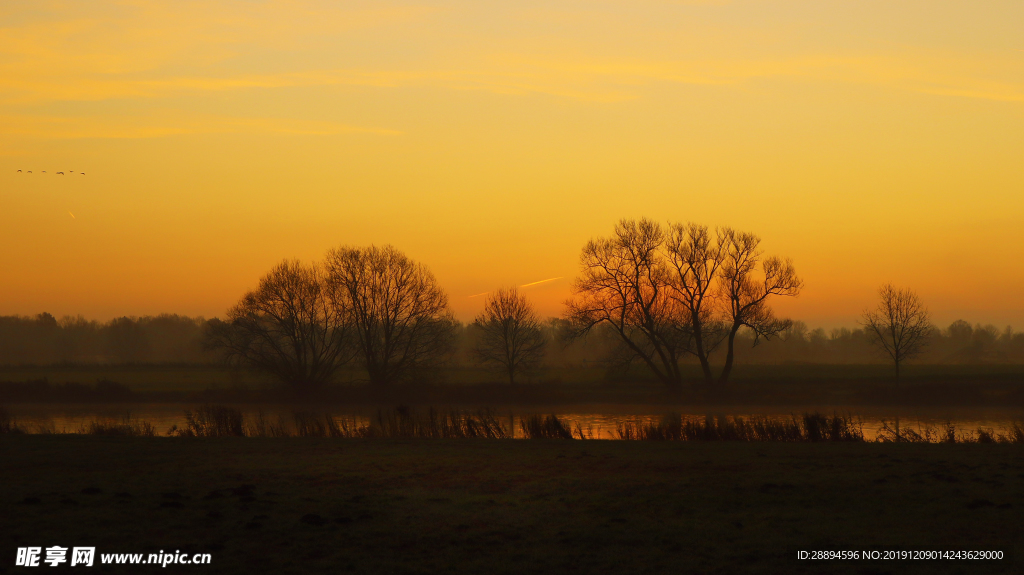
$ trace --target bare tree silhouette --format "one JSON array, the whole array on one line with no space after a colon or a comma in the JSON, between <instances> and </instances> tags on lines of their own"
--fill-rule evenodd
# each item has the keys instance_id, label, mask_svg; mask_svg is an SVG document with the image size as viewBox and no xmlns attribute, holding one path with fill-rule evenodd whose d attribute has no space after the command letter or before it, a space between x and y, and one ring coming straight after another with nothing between
<instances>
[{"instance_id":1,"label":"bare tree silhouette","mask_svg":"<svg viewBox=\"0 0 1024 575\"><path fill-rule=\"evenodd\" d=\"M672 278L668 285L672 292L672 297L689 313L689 322L683 327L688 329L692 342L691 351L699 360L706 383L713 384L714 379L710 364L709 355L724 338L724 326L717 316L716 285L719 271L727 253L722 247L726 234L718 229L713 240L707 226L690 223L670 225L666 245Z\"/></svg>"},{"instance_id":2,"label":"bare tree silhouette","mask_svg":"<svg viewBox=\"0 0 1024 575\"><path fill-rule=\"evenodd\" d=\"M754 346L761 339L769 339L784 331L791 325L791 321L776 318L768 303L771 296L797 296L802 286L802 282L796 273L791 260L777 257L762 258L762 252L759 248L760 238L750 233L743 233L727 228L723 232L723 259L720 272L722 294L727 304L727 320L730 324L727 337L726 359L719 381L722 385L727 382L733 366L735 337L741 327L747 327L754 332ZM762 269L758 274L758 263Z\"/></svg>"},{"instance_id":3,"label":"bare tree silhouette","mask_svg":"<svg viewBox=\"0 0 1024 575\"><path fill-rule=\"evenodd\" d=\"M515 384L516 375L522 374L535 366L543 356L545 339L541 323L529 301L514 287L497 290L488 296L483 310L473 322L481 331L481 338L477 341L476 352L485 362L500 366L507 373L510 384Z\"/></svg>"},{"instance_id":4,"label":"bare tree silhouette","mask_svg":"<svg viewBox=\"0 0 1024 575\"><path fill-rule=\"evenodd\" d=\"M688 318L681 306L670 296L668 286L670 275L661 250L666 236L660 225L650 220L623 220L616 224L613 237L590 240L581 253L581 274L572 285L572 297L566 301L566 315L572 328L568 335L572 339L584 336L598 325L604 323L610 325L634 357L639 359L669 388L679 388L682 382L678 359L686 352L688 335L679 327L687 324Z\"/></svg>"},{"instance_id":5,"label":"bare tree silhouette","mask_svg":"<svg viewBox=\"0 0 1024 575\"><path fill-rule=\"evenodd\" d=\"M348 318L331 303L323 270L317 265L304 265L297 261L283 261L260 280L258 287L245 295L227 314L227 321L211 320L207 326L207 345L211 348L223 350L228 357L272 375L299 393L310 392L325 385L339 368L353 356L346 339L349 332Z\"/></svg>"},{"instance_id":6,"label":"bare tree silhouette","mask_svg":"<svg viewBox=\"0 0 1024 575\"><path fill-rule=\"evenodd\" d=\"M329 251L326 263L333 307L351 319L354 329L354 339L371 381L374 385L386 385L415 374L420 369L439 363L453 348L453 340L457 323L449 307L447 296L438 285L434 276L426 267L413 261L392 246L371 246L366 248L342 247Z\"/></svg>"},{"instance_id":7,"label":"bare tree silhouette","mask_svg":"<svg viewBox=\"0 0 1024 575\"><path fill-rule=\"evenodd\" d=\"M931 331L929 313L915 293L908 289L899 289L890 284L885 284L879 290L880 302L874 310L865 311L862 317L862 323L871 337L872 343L887 354L894 362L896 382L898 386L901 363L919 353L927 342L927 337Z\"/></svg>"}]
</instances>

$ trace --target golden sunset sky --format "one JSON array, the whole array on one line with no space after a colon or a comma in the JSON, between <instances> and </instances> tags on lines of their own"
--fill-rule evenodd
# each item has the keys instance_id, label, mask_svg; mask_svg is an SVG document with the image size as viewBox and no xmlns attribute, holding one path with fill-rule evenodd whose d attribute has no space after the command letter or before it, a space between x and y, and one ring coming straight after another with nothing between
<instances>
[{"instance_id":1,"label":"golden sunset sky","mask_svg":"<svg viewBox=\"0 0 1024 575\"><path fill-rule=\"evenodd\" d=\"M730 226L760 234L767 252L792 257L807 286L799 299L777 303L779 312L814 326L854 326L882 282L916 288L941 326L957 318L1024 329L1024 1L517 1L513 2L89 1L3 0L0 11L0 314L80 314L97 319L168 312L219 317L275 263L284 258L319 259L331 246L390 243L432 268L461 319L468 320L483 306L481 291L563 277L526 288L544 315L559 315L584 242L609 233L619 217L639 217Z\"/></svg>"}]
</instances>

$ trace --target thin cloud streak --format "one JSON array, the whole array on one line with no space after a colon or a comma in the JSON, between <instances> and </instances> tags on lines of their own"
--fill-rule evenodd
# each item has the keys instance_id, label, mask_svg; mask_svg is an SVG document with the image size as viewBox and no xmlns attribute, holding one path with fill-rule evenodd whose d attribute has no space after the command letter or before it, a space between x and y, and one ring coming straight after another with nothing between
<instances>
[{"instance_id":1,"label":"thin cloud streak","mask_svg":"<svg viewBox=\"0 0 1024 575\"><path fill-rule=\"evenodd\" d=\"M0 115L0 122L6 126L5 134L44 139L110 138L115 139L149 138L189 134L235 133L271 133L309 135L369 134L389 136L402 135L402 131L384 128L356 126L336 122L281 118L252 118L199 115L179 113L126 119L115 116L80 117L52 116Z\"/></svg>"},{"instance_id":2,"label":"thin cloud streak","mask_svg":"<svg viewBox=\"0 0 1024 575\"><path fill-rule=\"evenodd\" d=\"M554 281L559 279L563 279L564 276L557 276L559 277L550 278L522 285L519 287L524 288L544 283Z\"/></svg>"},{"instance_id":3,"label":"thin cloud streak","mask_svg":"<svg viewBox=\"0 0 1024 575\"><path fill-rule=\"evenodd\" d=\"M1018 101L1023 90L1019 60L981 51L963 52L934 47L915 51L878 48L879 44L864 42L854 51L812 36L798 52L751 49L751 29L738 23L704 34L700 20L685 21L681 40L675 31L658 41L664 30L654 25L641 37L623 36L621 50L610 50L605 29L622 25L613 6L581 14L570 4L552 2L547 10L529 6L510 11L511 23L582 21L569 40L510 27L494 38L492 27L450 19L467 12L436 3L354 6L322 1L244 3L220 0L211 2L42 2L44 17L27 8L10 9L11 24L0 30L0 103L27 105L56 101L97 101L111 99L186 97L212 92L330 86L390 89L413 87L517 95L545 94L578 101L613 103L641 99L659 84L722 86L773 78L891 86L901 90L1001 101ZM426 57L363 60L350 54L375 52L376 43L393 37L417 46L439 46ZM669 5L732 5L731 1L683 0L673 3L643 2L638 14L660 21L678 11ZM286 66L255 65L241 56L270 50L295 56ZM455 21L462 25L471 49L440 42ZM788 39L789 30L779 29L757 36L770 46Z\"/></svg>"},{"instance_id":4,"label":"thin cloud streak","mask_svg":"<svg viewBox=\"0 0 1024 575\"><path fill-rule=\"evenodd\" d=\"M198 76L157 79L103 78L85 74L58 80L41 73L9 73L6 87L0 91L0 100L7 104L31 104L50 101L91 101L132 98L158 98L181 94L253 89L273 89L303 87L358 86L386 89L415 86L465 91L481 91L504 95L546 94L573 100L603 102L623 102L643 97L654 83L728 86L751 80L773 78L810 78L828 82L890 86L909 91L932 94L937 89L964 97L994 100L1017 100L1024 86L1008 78L1002 83L981 78L960 62L948 62L940 58L839 57L823 55L774 60L639 61L608 61L572 62L549 59L545 61L506 57L478 65L478 69L390 70L322 70L266 75ZM956 72L946 70L953 63Z\"/></svg>"}]
</instances>

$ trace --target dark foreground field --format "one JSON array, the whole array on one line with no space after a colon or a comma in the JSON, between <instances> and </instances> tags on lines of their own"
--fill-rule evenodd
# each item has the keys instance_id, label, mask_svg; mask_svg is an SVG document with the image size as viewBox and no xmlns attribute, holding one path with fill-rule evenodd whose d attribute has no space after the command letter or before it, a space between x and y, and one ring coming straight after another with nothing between
<instances>
[{"instance_id":1,"label":"dark foreground field","mask_svg":"<svg viewBox=\"0 0 1024 575\"><path fill-rule=\"evenodd\" d=\"M58 569L14 567L16 547L95 546L100 553L210 552L213 563L202 566L73 567L73 572L318 573L785 573L1014 573L1024 567L1016 552L1023 531L1019 515L1024 506L1024 449L1019 445L955 445L497 440L413 440L116 438L66 435L0 436L0 541L3 545L0 572L50 572ZM1010 558L1003 561L903 561L897 560L797 561L798 550L1001 550Z\"/></svg>"}]
</instances>

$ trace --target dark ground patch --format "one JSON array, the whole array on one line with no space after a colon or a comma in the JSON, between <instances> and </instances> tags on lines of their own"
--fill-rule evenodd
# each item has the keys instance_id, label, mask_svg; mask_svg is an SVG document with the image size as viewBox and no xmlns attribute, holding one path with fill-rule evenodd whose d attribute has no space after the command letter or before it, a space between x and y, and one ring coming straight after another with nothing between
<instances>
[{"instance_id":1,"label":"dark ground patch","mask_svg":"<svg viewBox=\"0 0 1024 575\"><path fill-rule=\"evenodd\" d=\"M1014 573L1021 567L1012 562L796 561L797 550L1002 550L1013 557L1023 529L1017 513L1024 495L1015 482L990 479L1024 473L1024 447L1013 445L781 444L451 440L207 439L27 435L0 437L0 540L3 544L0 572L18 572L12 557L19 546L97 546L97 553L212 552L211 566L159 569L163 572L220 573L739 573ZM94 572L143 572L142 568L95 568Z\"/></svg>"}]
</instances>

